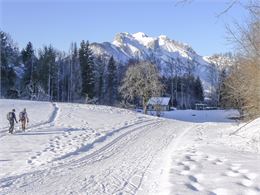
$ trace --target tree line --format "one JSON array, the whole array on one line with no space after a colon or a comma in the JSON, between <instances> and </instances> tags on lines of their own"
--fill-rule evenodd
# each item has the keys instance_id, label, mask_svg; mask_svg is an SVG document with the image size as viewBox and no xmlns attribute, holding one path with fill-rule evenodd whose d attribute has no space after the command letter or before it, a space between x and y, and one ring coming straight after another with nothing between
<instances>
[{"instance_id":1,"label":"tree line","mask_svg":"<svg viewBox=\"0 0 260 195\"><path fill-rule=\"evenodd\" d=\"M78 49L76 43L71 44L70 52L67 54L59 51L50 45L51 46L45 46L36 53L32 43L30 41L25 48L20 52L8 34L2 31L1 32L1 97L25 99L70 102L76 102L83 101L113 105L118 99L117 85L118 85L119 64L117 64L112 55L110 58L94 57L90 48L90 45L88 41L82 41Z\"/></svg>"},{"instance_id":2,"label":"tree line","mask_svg":"<svg viewBox=\"0 0 260 195\"><path fill-rule=\"evenodd\" d=\"M163 76L160 72L160 65L155 62L152 58L145 61L141 61L137 59L132 59L126 64L121 64L115 61L113 56L94 56L88 41L83 40L78 48L76 43L72 43L68 53L60 52L52 46L45 46L37 51L30 42L20 51L11 38L7 33L1 31L1 97L10 98L51 101L72 102L82 102L111 105L126 104L126 99L130 104L137 105L142 105L152 96L167 96L171 97L171 106L175 106L181 108L192 108L196 102L202 102L204 97L202 85L200 79L192 74L192 68L188 70L186 74L172 74ZM136 72L139 75L138 82L133 82L131 75L136 75L130 71ZM124 85L129 90L136 86L135 91L128 92L132 94L125 95ZM135 92L139 90L147 93L145 96ZM144 91L152 85L149 93ZM168 66L172 68L174 65L168 62ZM132 67L140 67L136 70ZM128 99L128 95L132 97ZM178 67L182 66L179 63Z\"/></svg>"}]
</instances>

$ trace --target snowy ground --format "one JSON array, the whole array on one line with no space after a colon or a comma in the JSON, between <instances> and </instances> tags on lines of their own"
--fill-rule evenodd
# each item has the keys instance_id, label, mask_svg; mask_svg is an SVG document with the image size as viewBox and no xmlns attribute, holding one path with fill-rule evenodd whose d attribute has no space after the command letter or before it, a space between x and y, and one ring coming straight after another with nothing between
<instances>
[{"instance_id":1,"label":"snowy ground","mask_svg":"<svg viewBox=\"0 0 260 195\"><path fill-rule=\"evenodd\" d=\"M178 119L176 120L159 118L144 115L126 110L102 106L74 104L4 100L0 100L0 194L87 194L91 195L114 194L136 194L140 195L155 194L172 194L247 195L260 194L260 144L260 120L256 120L248 124L238 124L227 119L230 115L234 115L234 111L176 111L169 113L165 113L165 117ZM29 129L23 134L16 126L16 135L6 134L8 124L6 120L6 113L14 107L18 113L26 106L30 119Z\"/></svg>"}]
</instances>

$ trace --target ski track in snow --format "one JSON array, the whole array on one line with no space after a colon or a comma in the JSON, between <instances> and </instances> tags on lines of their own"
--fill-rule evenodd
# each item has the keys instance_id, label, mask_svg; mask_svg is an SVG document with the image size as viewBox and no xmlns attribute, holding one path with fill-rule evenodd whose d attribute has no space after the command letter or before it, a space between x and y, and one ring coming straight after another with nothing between
<instances>
[{"instance_id":1,"label":"ski track in snow","mask_svg":"<svg viewBox=\"0 0 260 195\"><path fill-rule=\"evenodd\" d=\"M57 162L60 160L66 159L70 157L74 156L80 153L87 152L90 150L94 149L94 145L98 143L104 142L109 137L123 130L127 129L128 131L119 136L115 139L107 144L96 151L82 158L77 160L77 162L88 159L92 160L102 152L107 150L114 144L124 137L133 132L141 129L144 127L148 127L159 122L146 123L151 120L147 120L130 125L117 129L94 140L92 143L84 144L85 141L89 136L85 130L80 135L72 135L71 131L76 129L69 129L64 132L61 136L56 136L49 140L49 144L46 148L41 151L36 152L34 156L30 157L28 161L29 164L40 164L38 160L45 153L53 152L53 157L51 162ZM75 150L71 152L67 152L66 148L73 148L74 146ZM75 163L75 159L73 159L73 163ZM58 155L60 157L55 157ZM36 163L33 162L36 161Z\"/></svg>"},{"instance_id":2,"label":"ski track in snow","mask_svg":"<svg viewBox=\"0 0 260 195\"><path fill-rule=\"evenodd\" d=\"M151 128L155 128L156 126L160 126L161 122L160 121L156 121L146 124L138 125L134 125L135 128L133 128L110 142L106 145L98 150L75 161L70 162L66 164L55 166L47 172L56 172L55 177L61 174L63 169L75 170L84 167L93 166L97 163L99 164L108 159L110 165L116 163L119 167L110 169L105 175L98 175L97 183L101 183L99 185L91 187L85 187L88 192L106 194L117 194L124 193L134 194L140 184L142 180L143 175L149 164L152 159L151 152L152 154L153 150L151 150L150 144L147 145L149 150L147 151L143 151L144 155L140 155L140 153L134 158L128 159L134 161L135 166L131 167L127 167L127 163L125 166L122 160L122 164L117 162L112 159L112 163L109 157L114 156L119 156L120 150L129 153L127 146L132 145L132 142L150 133ZM3 185L1 186L8 186L8 183L19 183L14 185L19 189L22 187L18 184L28 180L32 180L37 182L43 178L44 178L46 171L37 171L32 173L6 179L2 181ZM88 177L88 173L84 176L80 175L83 179L84 184L87 179L91 179L93 176ZM128 172L125 177L121 178L119 173L118 176L118 171L124 172ZM75 183L77 181L79 176L77 174L76 180L71 178ZM106 191L106 185L110 186L107 193ZM87 185L92 185L87 183L81 186ZM98 187L102 186L102 190ZM60 169L62 171L55 171ZM73 189L75 184L73 183ZM112 187L110 185L115 185ZM120 166L122 167L120 170ZM97 187L98 189L94 189Z\"/></svg>"}]
</instances>

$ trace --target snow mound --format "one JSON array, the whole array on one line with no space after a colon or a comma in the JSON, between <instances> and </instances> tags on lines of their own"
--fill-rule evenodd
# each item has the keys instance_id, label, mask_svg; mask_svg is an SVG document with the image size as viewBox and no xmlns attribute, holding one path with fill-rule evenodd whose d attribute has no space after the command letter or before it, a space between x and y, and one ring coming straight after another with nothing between
<instances>
[{"instance_id":1,"label":"snow mound","mask_svg":"<svg viewBox=\"0 0 260 195\"><path fill-rule=\"evenodd\" d=\"M230 132L231 140L230 138L232 145L233 145L243 150L247 151L251 151L255 152L260 153L260 118L258 118L254 120L247 123L244 123L240 125L231 133Z\"/></svg>"}]
</instances>

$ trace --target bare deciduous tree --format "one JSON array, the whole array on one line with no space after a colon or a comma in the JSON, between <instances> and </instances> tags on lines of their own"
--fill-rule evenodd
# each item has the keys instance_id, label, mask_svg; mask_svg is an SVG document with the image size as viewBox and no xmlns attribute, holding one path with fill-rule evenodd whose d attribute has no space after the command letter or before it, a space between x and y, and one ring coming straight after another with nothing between
<instances>
[{"instance_id":1,"label":"bare deciduous tree","mask_svg":"<svg viewBox=\"0 0 260 195\"><path fill-rule=\"evenodd\" d=\"M243 26L236 24L235 30L229 29L231 36L237 45L237 55L235 64L232 69L230 74L225 83L226 87L224 93L224 100L232 106L236 105L235 106L240 109L243 115L247 118L254 118L260 116L260 84L259 80L260 76L260 5L260 1L253 1L247 6L251 16L249 22L247 22L245 26Z\"/></svg>"},{"instance_id":2,"label":"bare deciduous tree","mask_svg":"<svg viewBox=\"0 0 260 195\"><path fill-rule=\"evenodd\" d=\"M130 66L126 72L125 79L124 77L123 82L120 88L120 92L125 99L128 100L132 100L137 97L142 99L142 103L144 112L146 115L147 111L147 103L150 97L155 96L160 96L162 92L164 87L163 86L159 79L159 74L157 70L155 65L149 62L140 62L138 63Z\"/></svg>"}]
</instances>

